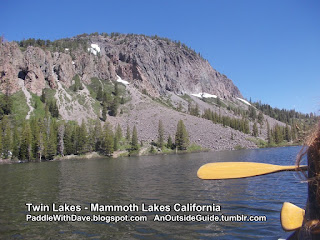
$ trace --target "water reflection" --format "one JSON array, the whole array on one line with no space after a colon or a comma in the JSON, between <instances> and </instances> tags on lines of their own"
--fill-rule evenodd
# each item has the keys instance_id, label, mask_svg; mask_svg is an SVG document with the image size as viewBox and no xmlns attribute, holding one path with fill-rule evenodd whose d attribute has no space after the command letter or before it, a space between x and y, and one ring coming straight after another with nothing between
<instances>
[{"instance_id":1,"label":"water reflection","mask_svg":"<svg viewBox=\"0 0 320 240\"><path fill-rule=\"evenodd\" d=\"M32 164L0 165L0 178L1 182L0 191L0 236L6 239L10 238L41 239L53 237L55 239L187 239L257 239L276 239L286 234L282 231L279 221L279 212L284 201L289 201L301 207L305 205L306 187L294 172L284 172L252 178L242 179L210 181L204 181L197 178L196 173L198 168L205 163L221 161L253 161L287 165L292 165L299 148L285 148L254 150L245 150L230 152L215 152L175 155L150 156L112 159L70 160ZM174 203L220 204L222 209L219 214L232 215L236 214L255 215L267 215L267 222L252 223L234 222L153 222L156 212L145 212L131 213L149 216L147 222L125 222L115 223L93 222L25 222L26 202L49 204L55 203L80 204L83 208L92 203L114 205L134 203L138 205L144 203L150 205L155 203L173 206ZM94 214L82 209L81 215ZM127 213L115 212L106 214L122 215ZM218 214L202 212L202 214ZM185 214L173 212L171 214ZM198 214L193 212L188 214Z\"/></svg>"}]
</instances>

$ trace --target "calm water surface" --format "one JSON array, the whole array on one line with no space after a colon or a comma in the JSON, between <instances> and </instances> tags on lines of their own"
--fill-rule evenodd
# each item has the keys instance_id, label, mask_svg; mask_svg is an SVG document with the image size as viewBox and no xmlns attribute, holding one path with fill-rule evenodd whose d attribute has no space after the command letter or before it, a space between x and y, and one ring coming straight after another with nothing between
<instances>
[{"instance_id":1,"label":"calm water surface","mask_svg":"<svg viewBox=\"0 0 320 240\"><path fill-rule=\"evenodd\" d=\"M296 172L283 172L251 178L231 180L204 181L197 178L196 173L200 166L209 162L232 161L250 161L270 163L282 165L293 165L300 147L288 147L254 150L244 150L229 152L212 152L189 154L158 156L151 156L111 159L69 160L52 162L0 165L0 239L7 239L276 239L289 235L281 229L279 218L281 206L286 200L302 207L306 204L307 187ZM26 222L26 214L31 214L27 210L25 203L44 204L60 203L75 204L85 207L92 203L99 203L105 205L114 205L134 203L138 205L144 203L170 205L177 203L217 204L221 206L221 212L212 214L218 214L233 215L237 214L254 215L263 215L267 216L267 222L253 222L249 223L239 222L154 222L153 218L157 212L146 213L141 211L129 214L148 216L148 222L122 222L116 223L92 222ZM82 210L78 215L93 215L87 210ZM101 213L104 214L122 215L126 213ZM197 215L196 211L184 214ZM43 212L40 214L54 214L51 212Z\"/></svg>"}]
</instances>

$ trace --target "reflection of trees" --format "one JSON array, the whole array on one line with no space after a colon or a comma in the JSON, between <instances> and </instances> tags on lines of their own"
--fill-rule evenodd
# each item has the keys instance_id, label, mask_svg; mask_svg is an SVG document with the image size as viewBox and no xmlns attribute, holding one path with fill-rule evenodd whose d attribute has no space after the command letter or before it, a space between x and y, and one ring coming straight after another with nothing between
<instances>
[{"instance_id":1,"label":"reflection of trees","mask_svg":"<svg viewBox=\"0 0 320 240\"><path fill-rule=\"evenodd\" d=\"M0 169L0 182L1 180L0 196L1 228L0 226L1 236L5 239L11 239L14 234L21 236L21 238L32 239L37 236L42 232L46 234L41 237L48 238L55 235L55 226L59 223L49 222L38 222L26 223L26 214L38 215L40 212L27 212L26 203L32 203L35 205L43 204L52 206L52 203L58 201L59 184L58 183L59 173L57 163L52 162L50 163L37 163L21 164L3 165ZM49 212L41 212L41 214L52 214ZM38 233L35 236L35 231Z\"/></svg>"},{"instance_id":2,"label":"reflection of trees","mask_svg":"<svg viewBox=\"0 0 320 240\"><path fill-rule=\"evenodd\" d=\"M211 181L205 181L197 178L196 173L199 167L207 162L236 161L253 161L271 159L270 163L279 163L288 155L284 149L200 153L194 154L162 155L113 159L96 159L80 160L72 159L63 161L26 164L5 165L0 167L0 179L2 183L0 194L1 225L13 232L21 230L22 224L27 229L22 237L32 238L33 234L43 234L43 239L53 235L59 238L78 237L119 238L174 238L187 236L191 239L197 239L201 237L227 239L233 236L248 236L248 232L252 232L256 236L262 236L266 230L276 232L279 227L279 211L283 201L292 201L298 204L298 191L306 193L306 188L301 189L297 183L300 179L293 178L295 173L287 172L272 174L253 178ZM159 212L147 212L128 213L134 215L148 215L148 222L125 222L114 224L84 222L52 223L32 223L25 225L26 202L49 204L55 203L78 204L84 207L92 203L97 203L105 205L123 205L132 203L142 206L140 203L166 205L193 203L207 205L214 203L221 206L221 212L201 212L199 214L231 215L242 214L267 215L268 223L263 223L189 222L152 222L155 214L168 214ZM170 212L172 215L179 214L196 215L200 212ZM83 209L78 215L94 214ZM121 215L126 213L100 213L104 215ZM290 162L281 162L284 165L290 165Z\"/></svg>"}]
</instances>

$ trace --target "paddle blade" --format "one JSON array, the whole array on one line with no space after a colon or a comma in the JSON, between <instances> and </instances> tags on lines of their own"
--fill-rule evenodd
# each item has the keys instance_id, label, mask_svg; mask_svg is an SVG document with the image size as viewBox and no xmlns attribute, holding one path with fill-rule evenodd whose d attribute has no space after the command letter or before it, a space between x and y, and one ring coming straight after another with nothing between
<instances>
[{"instance_id":1,"label":"paddle blade","mask_svg":"<svg viewBox=\"0 0 320 240\"><path fill-rule=\"evenodd\" d=\"M297 168L294 166L281 166L269 164L262 163L248 162L218 162L216 163L209 163L202 166L198 170L197 174L200 179L214 180L221 179L225 179L242 178L255 176L267 174L280 171L290 170L294 170Z\"/></svg>"},{"instance_id":2,"label":"paddle blade","mask_svg":"<svg viewBox=\"0 0 320 240\"><path fill-rule=\"evenodd\" d=\"M287 202L285 202L282 207L281 212L281 216L280 214L282 228L286 231L292 231L296 230L302 226L303 220L305 214L305 210L294 205L294 204Z\"/></svg>"}]
</instances>

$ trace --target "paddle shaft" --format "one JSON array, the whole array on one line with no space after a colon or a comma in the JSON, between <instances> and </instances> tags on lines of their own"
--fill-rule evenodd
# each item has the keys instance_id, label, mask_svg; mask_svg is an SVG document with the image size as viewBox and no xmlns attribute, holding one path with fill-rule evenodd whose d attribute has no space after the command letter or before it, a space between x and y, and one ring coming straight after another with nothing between
<instances>
[{"instance_id":1,"label":"paddle shaft","mask_svg":"<svg viewBox=\"0 0 320 240\"><path fill-rule=\"evenodd\" d=\"M222 179L226 179L243 178L256 176L268 174L276 172L285 171L303 170L307 170L307 166L301 166L298 168L295 166L283 166L270 164L250 162L217 162L215 163L209 163L202 166L198 170L197 174L200 179L213 180Z\"/></svg>"}]
</instances>

